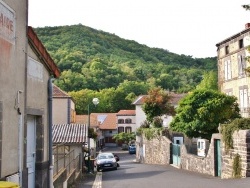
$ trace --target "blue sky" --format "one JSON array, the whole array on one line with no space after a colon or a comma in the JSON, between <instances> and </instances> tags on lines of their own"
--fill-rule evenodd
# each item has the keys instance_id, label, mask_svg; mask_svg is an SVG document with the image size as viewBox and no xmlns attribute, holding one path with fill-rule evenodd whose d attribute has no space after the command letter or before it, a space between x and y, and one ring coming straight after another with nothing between
<instances>
[{"instance_id":1,"label":"blue sky","mask_svg":"<svg viewBox=\"0 0 250 188\"><path fill-rule=\"evenodd\" d=\"M184 0L175 0L173 1L163 0L72 0L68 1L58 0L29 0L29 25L35 27L73 25L81 23L83 25L107 32L115 34L122 38L136 41L139 43L152 47L162 48L178 54L188 55L199 58L212 57L217 56L215 44L243 30L246 23L250 23L250 12L242 8L241 5L250 3L250 0L222 0L214 1L194 0L190 1Z\"/></svg>"}]
</instances>

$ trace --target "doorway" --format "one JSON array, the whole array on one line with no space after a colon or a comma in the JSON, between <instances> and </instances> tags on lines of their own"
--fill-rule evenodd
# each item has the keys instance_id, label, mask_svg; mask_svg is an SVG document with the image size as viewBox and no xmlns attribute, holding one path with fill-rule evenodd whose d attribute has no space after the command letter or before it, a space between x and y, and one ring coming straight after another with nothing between
<instances>
[{"instance_id":1,"label":"doorway","mask_svg":"<svg viewBox=\"0 0 250 188\"><path fill-rule=\"evenodd\" d=\"M214 155L215 163L215 176L216 176L220 177L221 175L221 140L217 139L215 139L214 142L214 153L215 157Z\"/></svg>"},{"instance_id":2,"label":"doorway","mask_svg":"<svg viewBox=\"0 0 250 188\"><path fill-rule=\"evenodd\" d=\"M34 116L28 115L27 118L27 149L26 147L27 155L26 165L28 169L28 188L34 188L35 186L35 168L36 144L36 117Z\"/></svg>"}]
</instances>

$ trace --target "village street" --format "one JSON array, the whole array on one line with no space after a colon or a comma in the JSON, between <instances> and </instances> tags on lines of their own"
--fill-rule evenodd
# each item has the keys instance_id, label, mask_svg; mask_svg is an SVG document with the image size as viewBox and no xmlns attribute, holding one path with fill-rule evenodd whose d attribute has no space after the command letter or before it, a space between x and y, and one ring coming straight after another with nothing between
<instances>
[{"instance_id":1,"label":"village street","mask_svg":"<svg viewBox=\"0 0 250 188\"><path fill-rule=\"evenodd\" d=\"M118 154L120 158L119 162L120 166L117 171L109 171L99 172L96 179L93 175L84 176L86 177L83 180L78 186L77 188L143 188L153 188L151 187L164 188L170 187L177 188L242 188L248 188L250 184L250 178L238 179L221 179L217 177L210 176L192 172L175 168L170 165L154 165L135 163L135 155L130 155L127 151L123 151L119 148L115 148L105 148L105 152L112 152Z\"/></svg>"}]
</instances>

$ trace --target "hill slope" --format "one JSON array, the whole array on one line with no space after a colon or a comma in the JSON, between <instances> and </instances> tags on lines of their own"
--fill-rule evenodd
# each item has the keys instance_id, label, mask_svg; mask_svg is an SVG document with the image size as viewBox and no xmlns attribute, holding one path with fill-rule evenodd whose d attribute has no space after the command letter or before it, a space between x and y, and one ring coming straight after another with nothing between
<instances>
[{"instance_id":1,"label":"hill slope","mask_svg":"<svg viewBox=\"0 0 250 188\"><path fill-rule=\"evenodd\" d=\"M160 86L165 89L176 90L179 92L186 92L192 89L201 81L204 71L217 70L216 62L216 58L193 58L190 56L175 54L163 49L155 48L151 48L133 41L123 39L113 34L93 29L79 24L79 25L52 27L37 28L35 29L39 37L47 49L62 72L60 78L55 82L59 87L66 91L78 91L87 88L93 90L98 90L112 87L116 87L125 80L147 83L153 86Z\"/></svg>"}]
</instances>

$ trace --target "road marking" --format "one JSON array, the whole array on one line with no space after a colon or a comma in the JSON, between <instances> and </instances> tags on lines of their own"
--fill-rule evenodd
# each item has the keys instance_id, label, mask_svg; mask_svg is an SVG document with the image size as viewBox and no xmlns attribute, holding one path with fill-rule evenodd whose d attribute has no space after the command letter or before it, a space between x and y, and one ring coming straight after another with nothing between
<instances>
[{"instance_id":1,"label":"road marking","mask_svg":"<svg viewBox=\"0 0 250 188\"><path fill-rule=\"evenodd\" d=\"M93 184L92 188L102 188L102 172L97 172L94 183Z\"/></svg>"}]
</instances>

